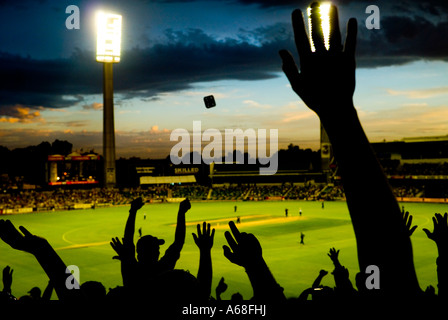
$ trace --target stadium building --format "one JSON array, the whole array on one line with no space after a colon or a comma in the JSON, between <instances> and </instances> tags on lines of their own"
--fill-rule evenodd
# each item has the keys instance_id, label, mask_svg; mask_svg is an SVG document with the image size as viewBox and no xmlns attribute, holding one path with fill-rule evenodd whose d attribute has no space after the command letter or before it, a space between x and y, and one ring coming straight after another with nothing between
<instances>
[{"instance_id":1,"label":"stadium building","mask_svg":"<svg viewBox=\"0 0 448 320\"><path fill-rule=\"evenodd\" d=\"M88 185L93 185L98 186L99 182L98 177L98 171L99 173L101 159L99 155L92 153L83 155L76 152L72 152L66 156L60 155L49 155L47 159L46 172L47 182L49 186L54 186L71 185L75 186Z\"/></svg>"},{"instance_id":2,"label":"stadium building","mask_svg":"<svg viewBox=\"0 0 448 320\"><path fill-rule=\"evenodd\" d=\"M436 137L426 137L404 138L398 141L372 143L372 146L376 153L392 186L397 189L402 189L402 195L419 198L446 198L448 195L448 136L438 136Z\"/></svg>"}]
</instances>

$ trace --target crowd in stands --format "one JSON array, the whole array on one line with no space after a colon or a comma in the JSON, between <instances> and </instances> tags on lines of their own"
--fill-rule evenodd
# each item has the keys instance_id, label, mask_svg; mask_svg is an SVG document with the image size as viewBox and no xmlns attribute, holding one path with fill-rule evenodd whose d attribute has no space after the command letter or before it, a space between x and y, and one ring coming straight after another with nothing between
<instances>
[{"instance_id":1,"label":"crowd in stands","mask_svg":"<svg viewBox=\"0 0 448 320\"><path fill-rule=\"evenodd\" d=\"M314 318L329 309L332 318L347 315L347 304L358 306L365 302L369 307L357 311L356 317L368 316L385 303L405 302L399 309L401 318L406 310L413 311L419 303L427 301L446 301L448 294L448 213L433 215L433 230L423 229L429 239L437 245L438 257L434 257L438 277L437 294L434 287L420 288L413 260L411 237L416 227L412 225L412 215L402 211L371 148L360 123L352 99L355 87L355 51L357 24L355 19L349 19L345 43L342 47L339 29L331 34L331 51L326 53L320 28L313 28L312 33L316 54L312 53L305 29L302 11L296 10L292 15L295 38L300 59L300 72L291 54L285 50L280 51L284 71L293 89L309 108L317 113L332 142L356 239L359 270L348 270L343 264L342 252L330 246L328 255L334 266L332 273L335 284L334 288L322 285L322 280L329 272L316 270L317 279L310 279L310 288L293 298L288 298L270 270L260 243L254 234L240 231L232 220L224 235L227 242L223 247L223 254L228 262L240 267L241 272L246 272L253 290L253 297L244 297L250 304L269 305L267 319L284 319L275 312L291 312L294 318L302 317L302 307L310 302L325 306L315 309ZM196 275L176 267L186 237L185 216L192 206L188 199L179 203L174 241L160 258L160 246L165 241L147 234L134 243L135 221L138 210L144 205L145 190L131 190L118 194L113 191L97 189L97 193L84 191L72 196L64 191L55 192L57 202L64 198L79 201L96 197L114 202L130 201L130 209L123 236L119 234L109 242L122 266L116 270L121 273L123 284L107 293L100 279L84 283L74 290L79 285L73 277L67 286L67 266L47 240L31 233L23 226L16 226L9 220L0 220L0 238L13 249L33 254L49 278L49 284L60 301L80 303L86 302L97 303L109 301L115 304L114 310L133 302L138 311L163 309L163 318L170 319L169 311L177 312L178 319L182 311L175 308L176 304L203 306L212 305L226 288L224 279L212 293L213 262L210 252L214 244L214 230L206 222L199 224L193 237L199 253L199 267ZM7 266L3 272L2 302L30 301L32 297L25 296L16 299L11 288L13 267ZM249 187L243 191L243 197L251 193L262 198L271 192L276 195L286 193L286 187ZM305 197L316 196L326 190L308 184L303 191L300 187L289 189L289 196ZM207 195L206 188L194 187L186 190L176 189L171 191L177 195ZM242 188L227 187L217 192L238 193ZM336 10L330 10L331 21L338 21ZM357 272L355 284L350 281L349 272ZM32 195L24 195L24 201L31 202ZM234 302L241 305L241 297L235 296ZM375 276L375 267L381 272L378 280ZM382 314L392 314L390 309L383 309ZM339 194L341 189L335 188L334 193ZM174 306L166 309L166 304ZM312 15L311 20L319 19Z\"/></svg>"},{"instance_id":2,"label":"crowd in stands","mask_svg":"<svg viewBox=\"0 0 448 320\"><path fill-rule=\"evenodd\" d=\"M424 194L422 190L414 186L400 186L402 187L397 187L393 188L394 195L398 198L416 198L420 197Z\"/></svg>"},{"instance_id":3,"label":"crowd in stands","mask_svg":"<svg viewBox=\"0 0 448 320\"><path fill-rule=\"evenodd\" d=\"M401 164L399 160L384 160L380 162L387 176L426 176L430 177L439 176L444 176L448 175L448 163L444 162L436 163L425 162L421 163L405 163Z\"/></svg>"},{"instance_id":4,"label":"crowd in stands","mask_svg":"<svg viewBox=\"0 0 448 320\"><path fill-rule=\"evenodd\" d=\"M128 205L137 196L143 197L146 202L163 202L170 198L187 198L194 201L209 200L232 200L236 201L265 200L345 200L343 186L336 184L324 184L306 183L306 184L258 185L217 185L210 187L198 185L170 185L120 189L105 189L101 188L85 189L56 189L52 191L25 190L0 193L0 209L32 208L32 211L70 210L81 204L90 204L92 208L115 205ZM394 195L400 200L404 198L416 198L425 196L424 190L414 185L397 185L392 188Z\"/></svg>"},{"instance_id":5,"label":"crowd in stands","mask_svg":"<svg viewBox=\"0 0 448 320\"><path fill-rule=\"evenodd\" d=\"M145 202L164 201L168 198L187 198L194 201L207 200L266 200L270 199L283 200L317 200L321 199L332 200L344 198L342 187L313 184L297 185L223 185L208 187L195 184L193 185L171 185L122 189L106 189L102 188L84 189L56 189L52 191L25 190L0 193L0 209L31 208L35 211L68 210L76 208L76 204L89 204L93 207L97 207L113 205L127 205L137 196L143 197Z\"/></svg>"},{"instance_id":6,"label":"crowd in stands","mask_svg":"<svg viewBox=\"0 0 448 320\"><path fill-rule=\"evenodd\" d=\"M171 186L170 189L172 192L172 197L177 198L187 198L193 200L204 200L208 197L209 188L204 186L196 185L192 185L194 186Z\"/></svg>"}]
</instances>

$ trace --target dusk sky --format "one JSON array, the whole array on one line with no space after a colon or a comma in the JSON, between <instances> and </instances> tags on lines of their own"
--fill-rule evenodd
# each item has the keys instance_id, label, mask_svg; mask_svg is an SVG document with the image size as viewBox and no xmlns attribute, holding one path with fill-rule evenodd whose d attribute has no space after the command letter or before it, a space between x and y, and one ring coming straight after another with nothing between
<instances>
[{"instance_id":1,"label":"dusk sky","mask_svg":"<svg viewBox=\"0 0 448 320\"><path fill-rule=\"evenodd\" d=\"M192 130L193 121L202 121L202 129L278 129L280 149L292 143L303 148L319 149L319 122L317 116L304 105L291 89L281 69L280 49L288 49L296 55L290 18L293 8L305 9L312 1L268 0L213 0L203 1L187 0L71 1L59 0L0 0L0 144L11 149L38 144L43 141L69 140L76 149L102 151L102 65L95 61L96 35L94 16L97 10L111 11L123 15L122 61L114 66L116 149L117 157L163 158L176 143L169 140L171 131L177 128ZM448 4L446 0L424 1L366 1L340 0L332 2L338 6L343 37L347 20L352 16L358 19L357 80L354 102L370 142L398 140L407 137L448 135ZM380 30L367 30L365 8L372 3L380 8ZM65 23L69 15L65 11L70 4L80 8L80 29L67 29ZM217 107L205 109L203 96L214 95Z\"/></svg>"}]
</instances>

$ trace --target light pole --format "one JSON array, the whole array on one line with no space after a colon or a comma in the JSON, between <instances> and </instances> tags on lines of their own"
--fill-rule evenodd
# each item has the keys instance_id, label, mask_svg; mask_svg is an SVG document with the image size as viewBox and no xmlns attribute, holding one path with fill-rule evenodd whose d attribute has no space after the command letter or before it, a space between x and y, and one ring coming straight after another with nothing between
<instances>
[{"instance_id":1,"label":"light pole","mask_svg":"<svg viewBox=\"0 0 448 320\"><path fill-rule=\"evenodd\" d=\"M104 186L108 188L113 188L116 184L115 144L114 115L113 88L113 63L117 63L120 61L121 47L121 37L122 15L110 14L99 12L97 15L97 48L96 61L103 63L103 146L104 168Z\"/></svg>"}]
</instances>

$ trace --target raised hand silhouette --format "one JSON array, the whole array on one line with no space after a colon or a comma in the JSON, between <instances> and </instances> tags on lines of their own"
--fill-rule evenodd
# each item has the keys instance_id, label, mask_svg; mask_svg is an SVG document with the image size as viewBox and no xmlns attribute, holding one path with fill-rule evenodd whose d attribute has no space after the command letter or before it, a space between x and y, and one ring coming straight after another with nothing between
<instances>
[{"instance_id":1,"label":"raised hand silhouette","mask_svg":"<svg viewBox=\"0 0 448 320\"><path fill-rule=\"evenodd\" d=\"M438 289L438 296L445 300L448 299L448 233L448 213L443 214L436 213L432 219L434 228L432 233L427 228L423 229L429 239L433 240L436 244L438 249L438 256L436 261L437 265Z\"/></svg>"},{"instance_id":2,"label":"raised hand silhouette","mask_svg":"<svg viewBox=\"0 0 448 320\"><path fill-rule=\"evenodd\" d=\"M224 255L229 261L237 265L244 267L252 286L254 294L254 299L258 301L268 301L275 302L284 301L285 297L283 293L283 289L278 284L269 269L262 255L262 248L257 238L252 234L244 232L240 232L233 221L229 221L229 226L232 233L228 231L225 232L225 237L228 243L228 245L223 246Z\"/></svg>"},{"instance_id":3,"label":"raised hand silhouette","mask_svg":"<svg viewBox=\"0 0 448 320\"><path fill-rule=\"evenodd\" d=\"M129 210L134 210L136 211L142 208L144 204L143 201L144 200L140 197L139 197L135 199L131 202L131 209Z\"/></svg>"},{"instance_id":4,"label":"raised hand silhouette","mask_svg":"<svg viewBox=\"0 0 448 320\"><path fill-rule=\"evenodd\" d=\"M300 70L291 53L285 50L279 51L283 64L282 68L293 89L308 107L316 112L330 140L345 193L351 219L356 237L360 270L365 270L370 265L376 265L381 269L382 283L381 296L396 296L397 288L407 295L417 295L421 292L416 275L413 259L412 246L409 236L409 231L404 226L400 208L359 120L353 99L355 87L357 20L352 18L348 21L346 40L342 46L339 25L338 11L332 4L329 11L330 22L329 49L324 46L321 15L310 15L313 25L311 34L316 50L312 52L301 10L295 10L292 14L293 31L300 62ZM317 10L318 3L313 3L312 7Z\"/></svg>"},{"instance_id":5,"label":"raised hand silhouette","mask_svg":"<svg viewBox=\"0 0 448 320\"><path fill-rule=\"evenodd\" d=\"M443 215L437 212L432 219L434 228L432 232L425 228L423 230L429 239L433 240L436 244L439 250L439 255L441 250L446 253L448 249L448 212Z\"/></svg>"},{"instance_id":6,"label":"raised hand silhouette","mask_svg":"<svg viewBox=\"0 0 448 320\"><path fill-rule=\"evenodd\" d=\"M355 54L357 30L357 23L355 18L350 19L347 26L347 35L344 49L342 48L337 8L331 5L330 14L330 24L333 30L330 36L330 48L328 52L322 44L322 30L320 21L313 21L312 36L317 51L312 52L305 26L302 12L298 9L292 13L292 22L296 45L300 60L300 71L289 51L282 49L279 53L283 61L282 68L293 89L310 109L314 110L319 116L330 115L334 112L341 112L341 106L350 106L355 88Z\"/></svg>"},{"instance_id":7,"label":"raised hand silhouette","mask_svg":"<svg viewBox=\"0 0 448 320\"><path fill-rule=\"evenodd\" d=\"M64 301L70 300L75 301L81 297L78 290L69 290L66 286L67 273L66 275L67 267L59 256L46 239L32 234L25 227L21 226L19 227L20 231L14 226L10 220L2 220L0 222L0 238L13 248L33 254L53 284L59 300Z\"/></svg>"},{"instance_id":8,"label":"raised hand silhouette","mask_svg":"<svg viewBox=\"0 0 448 320\"><path fill-rule=\"evenodd\" d=\"M49 244L46 239L33 235L24 227L22 226L19 227L20 231L16 229L10 220L0 220L0 238L6 243L15 249L27 252L32 254L36 254L41 247Z\"/></svg>"},{"instance_id":9,"label":"raised hand silhouette","mask_svg":"<svg viewBox=\"0 0 448 320\"><path fill-rule=\"evenodd\" d=\"M121 260L126 259L133 259L135 256L135 246L132 242L126 241L123 237L122 241L117 237L113 238L112 237L110 244L111 246L117 254L117 256L113 256L113 259Z\"/></svg>"},{"instance_id":10,"label":"raised hand silhouette","mask_svg":"<svg viewBox=\"0 0 448 320\"><path fill-rule=\"evenodd\" d=\"M240 266L247 268L252 265L256 265L263 260L262 253L262 249L260 244L257 238L252 234L243 232L241 233L238 229L233 221L230 221L229 224L232 234L228 231L225 232L225 237L229 245L223 245L224 253L225 257L231 262Z\"/></svg>"},{"instance_id":11,"label":"raised hand silhouette","mask_svg":"<svg viewBox=\"0 0 448 320\"><path fill-rule=\"evenodd\" d=\"M198 247L200 251L200 259L198 273L197 278L199 282L204 299L208 300L211 294L212 278L212 265L211 250L213 246L214 239L215 229L211 229L211 225L203 221L203 227L201 231L201 224L197 224L197 235L193 233L193 238L195 243Z\"/></svg>"},{"instance_id":12,"label":"raised hand silhouette","mask_svg":"<svg viewBox=\"0 0 448 320\"><path fill-rule=\"evenodd\" d=\"M203 227L201 232L201 226L199 223L197 226L197 236L195 233L191 233L194 239L195 244L197 245L200 250L209 250L213 247L213 243L214 239L215 229L211 229L211 225L206 223L207 222L203 222Z\"/></svg>"},{"instance_id":13,"label":"raised hand silhouette","mask_svg":"<svg viewBox=\"0 0 448 320\"><path fill-rule=\"evenodd\" d=\"M410 237L414 232L418 226L412 226L413 216L408 213L410 212L406 211L403 215L403 221L405 225L406 229L406 231L407 229Z\"/></svg>"},{"instance_id":14,"label":"raised hand silhouette","mask_svg":"<svg viewBox=\"0 0 448 320\"><path fill-rule=\"evenodd\" d=\"M336 267L336 265L340 265L338 258L339 254L339 250L334 249L336 248L331 248L328 254L328 255L332 261L335 265Z\"/></svg>"},{"instance_id":15,"label":"raised hand silhouette","mask_svg":"<svg viewBox=\"0 0 448 320\"><path fill-rule=\"evenodd\" d=\"M14 270L9 267L11 266L6 266L3 270L2 274L3 288L3 292L8 294L11 295L11 289L13 277L12 278L13 271Z\"/></svg>"}]
</instances>

